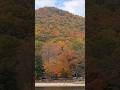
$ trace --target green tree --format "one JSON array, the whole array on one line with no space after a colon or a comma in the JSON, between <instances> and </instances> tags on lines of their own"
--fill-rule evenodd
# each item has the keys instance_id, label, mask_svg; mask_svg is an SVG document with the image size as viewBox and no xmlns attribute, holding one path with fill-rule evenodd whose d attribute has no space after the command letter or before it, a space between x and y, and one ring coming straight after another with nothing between
<instances>
[{"instance_id":1,"label":"green tree","mask_svg":"<svg viewBox=\"0 0 120 90\"><path fill-rule=\"evenodd\" d=\"M63 68L61 71L61 77L65 78L69 78L67 77L71 76L69 71L67 71Z\"/></svg>"},{"instance_id":2,"label":"green tree","mask_svg":"<svg viewBox=\"0 0 120 90\"><path fill-rule=\"evenodd\" d=\"M44 73L44 69L43 64L41 57L42 56L36 56L35 61L35 77L37 80L41 79Z\"/></svg>"}]
</instances>

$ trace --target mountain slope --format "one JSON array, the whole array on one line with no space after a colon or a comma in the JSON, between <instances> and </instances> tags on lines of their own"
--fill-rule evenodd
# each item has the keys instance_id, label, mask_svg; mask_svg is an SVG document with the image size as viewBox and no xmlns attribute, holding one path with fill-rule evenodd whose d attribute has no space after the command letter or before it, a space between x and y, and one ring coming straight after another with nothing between
<instances>
[{"instance_id":1,"label":"mountain slope","mask_svg":"<svg viewBox=\"0 0 120 90\"><path fill-rule=\"evenodd\" d=\"M43 61L43 67L45 71L45 75L49 77L53 76L62 77L71 77L76 75L79 76L81 75L84 76L84 65L85 41L85 18L80 16L74 15L66 11L61 10L53 7L45 7L37 10L36 9L35 16L35 47L36 57L39 57L40 60ZM77 75L76 73L77 71Z\"/></svg>"},{"instance_id":2,"label":"mountain slope","mask_svg":"<svg viewBox=\"0 0 120 90\"><path fill-rule=\"evenodd\" d=\"M57 28L59 30L63 30L64 28L68 30L69 28L69 30L73 30L73 28L76 30L84 31L85 27L85 19L82 17L76 15L72 15L72 14L66 11L61 10L53 7L44 7L46 8L41 8L37 10L36 11L35 17L36 25L39 26L40 26L49 30L53 28Z\"/></svg>"}]
</instances>

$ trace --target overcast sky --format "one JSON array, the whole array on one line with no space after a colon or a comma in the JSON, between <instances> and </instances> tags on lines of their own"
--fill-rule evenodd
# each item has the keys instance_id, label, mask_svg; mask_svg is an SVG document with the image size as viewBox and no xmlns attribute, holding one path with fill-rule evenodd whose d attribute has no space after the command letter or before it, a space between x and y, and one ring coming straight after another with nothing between
<instances>
[{"instance_id":1,"label":"overcast sky","mask_svg":"<svg viewBox=\"0 0 120 90\"><path fill-rule=\"evenodd\" d=\"M85 16L85 0L35 0L35 9L37 9L43 7L56 7L60 9L68 11L76 15L83 16Z\"/></svg>"}]
</instances>

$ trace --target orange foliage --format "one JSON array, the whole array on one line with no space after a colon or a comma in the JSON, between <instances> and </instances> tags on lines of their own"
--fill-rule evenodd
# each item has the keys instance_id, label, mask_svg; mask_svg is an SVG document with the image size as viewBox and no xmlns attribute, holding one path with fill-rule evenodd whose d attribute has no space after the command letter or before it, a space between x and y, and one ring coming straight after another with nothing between
<instances>
[{"instance_id":1,"label":"orange foliage","mask_svg":"<svg viewBox=\"0 0 120 90\"><path fill-rule=\"evenodd\" d=\"M65 41L63 40L58 41L57 43L60 47L64 47L65 45Z\"/></svg>"},{"instance_id":2,"label":"orange foliage","mask_svg":"<svg viewBox=\"0 0 120 90\"><path fill-rule=\"evenodd\" d=\"M70 36L73 37L77 37L81 38L79 37L84 38L85 36L85 32L80 31L82 32L78 31L80 32L76 31L77 32L74 31L72 32L70 32Z\"/></svg>"},{"instance_id":3,"label":"orange foliage","mask_svg":"<svg viewBox=\"0 0 120 90\"><path fill-rule=\"evenodd\" d=\"M62 65L59 63L58 62L53 70L53 73L58 77L59 77L62 69Z\"/></svg>"},{"instance_id":4,"label":"orange foliage","mask_svg":"<svg viewBox=\"0 0 120 90\"><path fill-rule=\"evenodd\" d=\"M44 64L45 70L48 74L50 72L53 73L55 76L60 77L61 77L62 73L63 68L64 69L66 73L70 73L71 70L70 71L70 67L69 64L70 66L69 62L64 54L62 54L58 56L57 59L58 60L51 60L47 62ZM68 74L70 75L72 74Z\"/></svg>"},{"instance_id":5,"label":"orange foliage","mask_svg":"<svg viewBox=\"0 0 120 90\"><path fill-rule=\"evenodd\" d=\"M60 34L60 32L56 30L57 31L52 31L52 35L57 36L61 35Z\"/></svg>"}]
</instances>

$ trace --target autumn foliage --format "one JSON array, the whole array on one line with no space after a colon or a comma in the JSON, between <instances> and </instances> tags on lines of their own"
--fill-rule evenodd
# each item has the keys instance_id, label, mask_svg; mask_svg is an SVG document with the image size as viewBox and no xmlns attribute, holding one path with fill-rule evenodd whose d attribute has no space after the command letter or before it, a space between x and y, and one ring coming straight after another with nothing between
<instances>
[{"instance_id":1,"label":"autumn foliage","mask_svg":"<svg viewBox=\"0 0 120 90\"><path fill-rule=\"evenodd\" d=\"M36 10L36 15L35 20L36 18L35 29L35 34L36 48L35 46L36 52L36 56L41 56L42 58L44 69L44 76L46 76L48 78L54 77L59 78L71 78L77 75L77 74L81 74L78 72L82 72L85 70L82 67L83 71L80 71L79 67L77 67L83 63L84 63L85 41L84 22L84 18L79 16L72 15L72 14L65 11L60 10L52 7L53 8L44 7L46 8L43 8Z\"/></svg>"}]
</instances>

